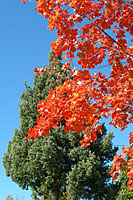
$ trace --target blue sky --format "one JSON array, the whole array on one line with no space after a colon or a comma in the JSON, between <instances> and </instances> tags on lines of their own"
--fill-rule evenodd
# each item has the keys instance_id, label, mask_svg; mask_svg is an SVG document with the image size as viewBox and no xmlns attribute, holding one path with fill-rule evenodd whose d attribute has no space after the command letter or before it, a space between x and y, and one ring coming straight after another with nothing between
<instances>
[{"instance_id":1,"label":"blue sky","mask_svg":"<svg viewBox=\"0 0 133 200\"><path fill-rule=\"evenodd\" d=\"M47 21L35 11L35 5L34 1L25 5L21 3L21 0L8 0L4 1L1 1L0 8L1 8L0 17L0 83L0 94L1 96L0 101L1 109L0 122L1 126L0 141L0 200L4 200L10 193L14 198L18 196L25 196L25 200L29 200L32 198L30 197L31 191L24 191L20 188L16 184L12 182L10 178L6 177L5 171L2 165L2 161L3 153L6 152L8 141L12 139L14 131L14 128L18 128L19 124L19 108L17 104L20 95L24 89L24 80L26 80L28 84L32 86L33 80L33 71L35 67L40 66L40 67L44 64L48 64L48 53L50 48L50 44L56 37L56 33L47 30ZM106 121L106 125L109 131L114 130L115 134L114 145L128 145L128 134L131 129L131 126L126 130L122 132L115 128L108 125L108 121Z\"/></svg>"}]
</instances>

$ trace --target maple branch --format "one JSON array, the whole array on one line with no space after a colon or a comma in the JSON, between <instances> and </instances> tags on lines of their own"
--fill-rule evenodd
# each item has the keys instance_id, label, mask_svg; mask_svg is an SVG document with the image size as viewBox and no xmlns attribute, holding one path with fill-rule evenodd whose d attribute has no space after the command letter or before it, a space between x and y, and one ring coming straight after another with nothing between
<instances>
[{"instance_id":1,"label":"maple branch","mask_svg":"<svg viewBox=\"0 0 133 200\"><path fill-rule=\"evenodd\" d=\"M132 57L133 57L133 54L132 54L127 50L118 42L105 31L97 24L92 20L89 18L91 17L89 17L80 10L79 11L76 7L72 6L72 8L76 10L78 12L80 12L78 13L82 15L91 21L97 28L101 30L101 32L105 34L107 36L115 43L120 47L122 48L125 53L126 54ZM68 1L66 0L66 1L68 5Z\"/></svg>"},{"instance_id":2,"label":"maple branch","mask_svg":"<svg viewBox=\"0 0 133 200\"><path fill-rule=\"evenodd\" d=\"M111 65L108 64L104 65L101 66L100 64L97 68L96 66L96 69L103 68L110 66ZM119 64L120 62L114 62L112 63L115 64ZM127 63L123 61L124 62L121 62L122 63Z\"/></svg>"},{"instance_id":3,"label":"maple branch","mask_svg":"<svg viewBox=\"0 0 133 200\"><path fill-rule=\"evenodd\" d=\"M133 5L132 5L128 3L124 3L126 4L131 8L133 9Z\"/></svg>"},{"instance_id":4,"label":"maple branch","mask_svg":"<svg viewBox=\"0 0 133 200\"><path fill-rule=\"evenodd\" d=\"M86 15L80 11L81 13L82 14L91 21L94 25L98 27L101 31L102 32L107 36L115 43L123 49L127 55L131 55L129 56L133 57L133 55L128 51L118 42L106 32L97 24L93 21Z\"/></svg>"},{"instance_id":5,"label":"maple branch","mask_svg":"<svg viewBox=\"0 0 133 200\"><path fill-rule=\"evenodd\" d=\"M112 47L108 47L108 46L104 44L104 46L108 48L113 50L114 51L118 52L119 53L126 54L120 50L118 50ZM133 57L132 53L131 56Z\"/></svg>"},{"instance_id":6,"label":"maple branch","mask_svg":"<svg viewBox=\"0 0 133 200\"><path fill-rule=\"evenodd\" d=\"M121 74L128 71L132 71L132 69L127 69L129 70L125 70L115 74L109 76L101 80L105 80L110 78Z\"/></svg>"}]
</instances>

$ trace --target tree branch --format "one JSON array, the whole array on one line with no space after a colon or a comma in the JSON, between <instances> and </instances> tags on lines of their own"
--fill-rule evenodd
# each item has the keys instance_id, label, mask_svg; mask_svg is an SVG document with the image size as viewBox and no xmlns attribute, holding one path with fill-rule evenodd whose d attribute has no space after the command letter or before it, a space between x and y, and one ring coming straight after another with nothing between
<instances>
[{"instance_id":1,"label":"tree branch","mask_svg":"<svg viewBox=\"0 0 133 200\"><path fill-rule=\"evenodd\" d=\"M118 42L105 31L97 24L93 21L89 18L91 17L89 17L81 11L76 8L77 7L72 6L72 8L76 10L78 12L80 12L78 13L84 16L88 19L100 30L101 30L101 32L105 34L107 36L115 43L120 47L122 48L125 53L126 54L132 57L133 59L133 54L132 54L127 50ZM67 4L68 4L70 3L66 0Z\"/></svg>"}]
</instances>

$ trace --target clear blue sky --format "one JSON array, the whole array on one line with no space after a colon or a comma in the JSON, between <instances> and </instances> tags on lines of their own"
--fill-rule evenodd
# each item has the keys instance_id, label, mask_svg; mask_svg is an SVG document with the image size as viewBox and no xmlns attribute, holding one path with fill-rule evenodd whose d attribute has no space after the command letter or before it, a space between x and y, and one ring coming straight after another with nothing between
<instances>
[{"instance_id":1,"label":"clear blue sky","mask_svg":"<svg viewBox=\"0 0 133 200\"><path fill-rule=\"evenodd\" d=\"M6 152L8 141L12 139L14 131L14 128L18 128L19 124L19 110L17 102L22 91L24 91L24 80L27 80L27 83L32 86L33 78L33 71L35 67L39 66L41 67L44 63L48 65L48 53L50 48L50 44L56 37L55 32L51 32L47 30L47 21L42 18L35 10L35 5L34 1L25 5L21 3L21 0L8 0L4 1L1 1L0 6L0 67L0 101L1 109L0 122L1 126L0 141L0 200L5 200L6 196L10 194L14 197L19 196L25 196L25 200L29 200L32 198L30 197L31 191L24 191L20 188L16 184L12 182L10 178L6 177L5 171L2 165L2 161L3 153ZM114 145L128 144L128 134L131 128L131 126L126 130L122 134L118 129L114 129L113 127L109 126L107 121L107 126L109 131L114 130L115 134Z\"/></svg>"}]
</instances>

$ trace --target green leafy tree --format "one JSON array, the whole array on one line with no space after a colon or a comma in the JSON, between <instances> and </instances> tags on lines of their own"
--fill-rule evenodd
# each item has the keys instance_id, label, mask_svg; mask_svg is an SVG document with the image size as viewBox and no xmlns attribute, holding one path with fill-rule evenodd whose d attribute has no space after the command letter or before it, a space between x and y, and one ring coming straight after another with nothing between
<instances>
[{"instance_id":1,"label":"green leafy tree","mask_svg":"<svg viewBox=\"0 0 133 200\"><path fill-rule=\"evenodd\" d=\"M3 160L3 164L6 170L6 175L11 177L12 181L16 182L22 189L31 189L33 199L38 199L41 195L47 200L71 199L76 200L81 198L88 199L102 200L105 199L113 199L117 192L119 185L115 185L110 182L110 176L109 174L110 168L108 164L116 153L117 149L112 147L112 141L113 133L107 134L105 126L102 126L103 136L98 134L98 140L86 148L82 149L78 141L82 138L82 133L78 134L74 132L70 132L64 135L64 128L65 122L63 118L59 125L59 129L51 129L49 138L38 137L34 140L23 140L27 135L28 129L36 124L36 119L38 116L37 109L37 105L40 99L46 99L48 95L48 91L63 83L69 76L71 79L71 71L64 72L62 69L61 59L57 55L56 58L51 50L49 56L49 64L44 71L44 74L34 76L34 84L32 88L25 83L26 91L22 93L21 97L20 112L20 129L15 129L12 141L9 141L7 151L4 155Z\"/></svg>"}]
</instances>

